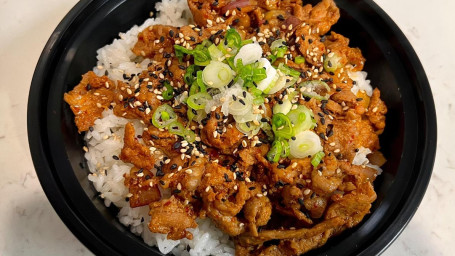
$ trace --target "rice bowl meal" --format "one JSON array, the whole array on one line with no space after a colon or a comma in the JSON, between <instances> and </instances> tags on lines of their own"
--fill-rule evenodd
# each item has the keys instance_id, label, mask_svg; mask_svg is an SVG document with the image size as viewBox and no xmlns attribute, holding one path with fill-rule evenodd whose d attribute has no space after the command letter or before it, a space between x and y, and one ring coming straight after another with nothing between
<instances>
[{"instance_id":1,"label":"rice bowl meal","mask_svg":"<svg viewBox=\"0 0 455 256\"><path fill-rule=\"evenodd\" d=\"M114 205L119 209L118 220L149 245L156 246L163 254L184 255L299 255L324 245L329 238L359 224L370 211L371 205L376 199L373 183L386 160L380 151L379 136L384 130L387 107L381 99L379 90L372 87L363 68L365 61L360 49L349 47L349 39L330 30L340 17L340 12L333 0L323 0L313 6L299 0L238 0L234 1L214 0L164 0L156 5L156 14L97 51L97 65L83 76L79 84L63 96L74 114L76 126L85 139L85 157L90 170L89 179L107 206Z\"/></svg>"}]
</instances>

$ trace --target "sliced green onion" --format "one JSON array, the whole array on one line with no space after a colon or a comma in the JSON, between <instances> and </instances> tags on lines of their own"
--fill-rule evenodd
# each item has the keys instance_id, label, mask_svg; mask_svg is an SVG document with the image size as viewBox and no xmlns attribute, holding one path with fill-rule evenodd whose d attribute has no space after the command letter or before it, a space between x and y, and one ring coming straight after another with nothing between
<instances>
[{"instance_id":1,"label":"sliced green onion","mask_svg":"<svg viewBox=\"0 0 455 256\"><path fill-rule=\"evenodd\" d=\"M226 43L225 44L226 46L231 48L235 48L239 49L240 48L242 44L242 40L240 35L235 29L231 28L232 29L227 30L225 35L225 39Z\"/></svg>"},{"instance_id":2,"label":"sliced green onion","mask_svg":"<svg viewBox=\"0 0 455 256\"><path fill-rule=\"evenodd\" d=\"M275 68L271 66L270 62L266 59L265 58L261 58L258 63L259 63L259 68L265 68L266 76L266 78L257 83L257 89L258 89L266 93L268 92L267 89L273 87L275 82L276 82L277 76L276 78L277 72Z\"/></svg>"},{"instance_id":3,"label":"sliced green onion","mask_svg":"<svg viewBox=\"0 0 455 256\"><path fill-rule=\"evenodd\" d=\"M325 155L326 154L322 151L321 151L317 153L316 153L311 160L311 163L315 169L318 165L319 165L322 159Z\"/></svg>"},{"instance_id":4,"label":"sliced green onion","mask_svg":"<svg viewBox=\"0 0 455 256\"><path fill-rule=\"evenodd\" d=\"M181 61L185 54L192 55L194 59L194 63L199 66L205 66L209 64L210 60L210 53L209 55L207 48L203 45L205 44L200 44L196 46L196 48L191 50L179 45L174 45L174 48L176 56L180 59L178 60Z\"/></svg>"},{"instance_id":5,"label":"sliced green onion","mask_svg":"<svg viewBox=\"0 0 455 256\"><path fill-rule=\"evenodd\" d=\"M204 71L197 71L197 79L196 79L198 87L199 87L199 92L206 92L207 90L207 89L203 81L202 72Z\"/></svg>"},{"instance_id":6,"label":"sliced green onion","mask_svg":"<svg viewBox=\"0 0 455 256\"><path fill-rule=\"evenodd\" d=\"M237 54L234 59L234 63L235 63L237 67L237 60L241 59L244 66L255 62L262 58L262 50L261 46L257 43L251 43L253 44L249 44L242 46Z\"/></svg>"},{"instance_id":7,"label":"sliced green onion","mask_svg":"<svg viewBox=\"0 0 455 256\"><path fill-rule=\"evenodd\" d=\"M314 98L318 100L327 100L329 97L330 88L325 82L318 80L313 80L311 81L307 81L303 82L299 85L302 95L307 97Z\"/></svg>"},{"instance_id":8,"label":"sliced green onion","mask_svg":"<svg viewBox=\"0 0 455 256\"><path fill-rule=\"evenodd\" d=\"M268 153L267 154L267 159L271 162L278 162L281 156L283 149L282 144L280 140L275 140L272 144L272 145Z\"/></svg>"},{"instance_id":9,"label":"sliced green onion","mask_svg":"<svg viewBox=\"0 0 455 256\"><path fill-rule=\"evenodd\" d=\"M195 110L189 107L187 111L187 116L189 121L193 121L200 122L205 118L206 118L207 115L204 109L200 110Z\"/></svg>"},{"instance_id":10,"label":"sliced green onion","mask_svg":"<svg viewBox=\"0 0 455 256\"><path fill-rule=\"evenodd\" d=\"M283 39L279 39L272 42L272 43L270 47L272 55L273 55L277 58L283 58L286 53L288 49L289 48L285 45L285 41Z\"/></svg>"},{"instance_id":11,"label":"sliced green onion","mask_svg":"<svg viewBox=\"0 0 455 256\"><path fill-rule=\"evenodd\" d=\"M272 116L272 129L276 137L280 138L289 139L295 135L295 132L291 122L289 118L285 115L281 113L277 113Z\"/></svg>"},{"instance_id":12,"label":"sliced green onion","mask_svg":"<svg viewBox=\"0 0 455 256\"><path fill-rule=\"evenodd\" d=\"M291 76L295 78L298 78L300 76L300 72L294 69L293 69L282 63L280 63L278 67L279 70L283 73L287 75Z\"/></svg>"},{"instance_id":13,"label":"sliced green onion","mask_svg":"<svg viewBox=\"0 0 455 256\"><path fill-rule=\"evenodd\" d=\"M176 121L175 121L166 126L168 127L167 128L171 134L175 134L180 136L184 136L186 130L183 125L180 122Z\"/></svg>"},{"instance_id":14,"label":"sliced green onion","mask_svg":"<svg viewBox=\"0 0 455 256\"><path fill-rule=\"evenodd\" d=\"M196 75L196 71L198 71L199 67L193 64L189 66L188 66L184 75L184 82L189 85L191 85L195 79Z\"/></svg>"},{"instance_id":15,"label":"sliced green onion","mask_svg":"<svg viewBox=\"0 0 455 256\"><path fill-rule=\"evenodd\" d=\"M258 83L259 82L267 77L266 70L263 68L257 63L252 63L247 65L243 65L242 60L238 58L237 71L238 69L237 79L242 79L244 88L245 87L250 88L254 87L254 83Z\"/></svg>"},{"instance_id":16,"label":"sliced green onion","mask_svg":"<svg viewBox=\"0 0 455 256\"><path fill-rule=\"evenodd\" d=\"M160 128L164 128L168 125L177 120L177 116L170 105L164 104L158 107L155 111L152 116L152 123L155 127Z\"/></svg>"},{"instance_id":17,"label":"sliced green onion","mask_svg":"<svg viewBox=\"0 0 455 256\"><path fill-rule=\"evenodd\" d=\"M258 105L260 105L264 103L265 101L264 97L260 96L258 96L254 98L253 103L253 104Z\"/></svg>"},{"instance_id":18,"label":"sliced green onion","mask_svg":"<svg viewBox=\"0 0 455 256\"><path fill-rule=\"evenodd\" d=\"M223 52L219 49L218 48L215 44L213 44L208 47L208 51L212 60L216 60L221 61L224 56Z\"/></svg>"},{"instance_id":19,"label":"sliced green onion","mask_svg":"<svg viewBox=\"0 0 455 256\"><path fill-rule=\"evenodd\" d=\"M188 106L195 110L200 110L205 108L207 102L211 100L212 98L208 93L204 92L199 92L188 97L187 102Z\"/></svg>"},{"instance_id":20,"label":"sliced green onion","mask_svg":"<svg viewBox=\"0 0 455 256\"><path fill-rule=\"evenodd\" d=\"M271 125L267 122L261 122L261 125L260 126L263 131L267 136L270 141L274 139L274 136L273 131Z\"/></svg>"},{"instance_id":21,"label":"sliced green onion","mask_svg":"<svg viewBox=\"0 0 455 256\"><path fill-rule=\"evenodd\" d=\"M252 112L252 106L253 98L249 92L240 89L236 95L227 95L229 102L228 106L230 114L235 115L241 116L245 115L249 112Z\"/></svg>"},{"instance_id":22,"label":"sliced green onion","mask_svg":"<svg viewBox=\"0 0 455 256\"><path fill-rule=\"evenodd\" d=\"M260 130L260 126L256 125L251 121L242 123L236 122L236 126L238 130L248 136L252 136L256 135L259 131Z\"/></svg>"},{"instance_id":23,"label":"sliced green onion","mask_svg":"<svg viewBox=\"0 0 455 256\"><path fill-rule=\"evenodd\" d=\"M286 115L291 110L292 106L291 100L289 98L287 99L282 101L282 104L280 104L278 103L273 106L273 112L274 114L281 113Z\"/></svg>"},{"instance_id":24,"label":"sliced green onion","mask_svg":"<svg viewBox=\"0 0 455 256\"><path fill-rule=\"evenodd\" d=\"M295 63L297 64L301 64L305 63L305 58L302 56L296 56L294 60Z\"/></svg>"},{"instance_id":25,"label":"sliced green onion","mask_svg":"<svg viewBox=\"0 0 455 256\"><path fill-rule=\"evenodd\" d=\"M323 66L325 71L330 72L334 72L339 68L342 66L340 62L341 58L336 54L334 53L330 53L332 54L326 55L325 57ZM330 55L330 57L328 56Z\"/></svg>"},{"instance_id":26,"label":"sliced green onion","mask_svg":"<svg viewBox=\"0 0 455 256\"><path fill-rule=\"evenodd\" d=\"M295 135L295 140L289 140L290 150L290 156L294 158L304 158L310 156L312 156L318 152L323 150L319 136L315 133L311 131L304 131Z\"/></svg>"},{"instance_id":27,"label":"sliced green onion","mask_svg":"<svg viewBox=\"0 0 455 256\"><path fill-rule=\"evenodd\" d=\"M162 94L163 99L168 100L172 99L174 96L174 92L173 88L170 84L170 83L166 81L164 84L166 90L163 91Z\"/></svg>"},{"instance_id":28,"label":"sliced green onion","mask_svg":"<svg viewBox=\"0 0 455 256\"><path fill-rule=\"evenodd\" d=\"M186 54L190 55L192 54L192 50L191 50L179 45L174 45L174 49L176 57L180 60L180 63L185 55Z\"/></svg>"},{"instance_id":29,"label":"sliced green onion","mask_svg":"<svg viewBox=\"0 0 455 256\"><path fill-rule=\"evenodd\" d=\"M194 58L194 63L199 66L205 66L209 64L211 59L210 56L210 55L206 49L204 50L193 50L193 52L192 54Z\"/></svg>"},{"instance_id":30,"label":"sliced green onion","mask_svg":"<svg viewBox=\"0 0 455 256\"><path fill-rule=\"evenodd\" d=\"M185 128L185 132L183 136L187 142L188 141L190 143L194 142L196 137L195 133L193 131L186 129Z\"/></svg>"},{"instance_id":31,"label":"sliced green onion","mask_svg":"<svg viewBox=\"0 0 455 256\"><path fill-rule=\"evenodd\" d=\"M174 121L167 126L167 128L171 134L175 134L179 136L186 138L184 139L191 143L195 141L195 134L194 132L190 130L185 128L180 122L176 121Z\"/></svg>"},{"instance_id":32,"label":"sliced green onion","mask_svg":"<svg viewBox=\"0 0 455 256\"><path fill-rule=\"evenodd\" d=\"M264 93L271 94L273 94L281 90L286 87L286 80L287 80L286 76L281 76L278 74L277 73L275 77L270 84L264 91Z\"/></svg>"},{"instance_id":33,"label":"sliced green onion","mask_svg":"<svg viewBox=\"0 0 455 256\"><path fill-rule=\"evenodd\" d=\"M290 146L288 140L281 140L282 147L282 151L281 156L283 158L288 157L290 154Z\"/></svg>"},{"instance_id":34,"label":"sliced green onion","mask_svg":"<svg viewBox=\"0 0 455 256\"><path fill-rule=\"evenodd\" d=\"M313 117L313 112L309 109L303 105L299 105L296 109L291 110L287 115L291 121L294 126L295 132L297 133L314 128L316 122Z\"/></svg>"},{"instance_id":35,"label":"sliced green onion","mask_svg":"<svg viewBox=\"0 0 455 256\"><path fill-rule=\"evenodd\" d=\"M217 61L211 61L210 64L205 67L202 73L202 79L204 83L213 88L219 88L227 86L232 80L233 78L232 70L227 64Z\"/></svg>"}]
</instances>

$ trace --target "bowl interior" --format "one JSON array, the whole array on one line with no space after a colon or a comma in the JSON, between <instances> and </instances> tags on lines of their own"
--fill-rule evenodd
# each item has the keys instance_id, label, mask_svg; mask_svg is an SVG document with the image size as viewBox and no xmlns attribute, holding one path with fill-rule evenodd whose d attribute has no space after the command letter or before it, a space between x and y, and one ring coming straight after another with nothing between
<instances>
[{"instance_id":1,"label":"bowl interior","mask_svg":"<svg viewBox=\"0 0 455 256\"><path fill-rule=\"evenodd\" d=\"M372 214L367 216L361 224L337 237L330 239L322 248L309 252L308 255L349 255L369 251L377 254L399 233L409 219L396 224L396 217L414 186L410 187L415 182L419 175L414 168L418 163L419 156L424 155L420 138L427 129L417 115L420 99L416 96L417 76L411 59L406 54L406 47L410 47L397 28L386 22L375 4L369 1L340 0L336 1L341 10L341 20L331 29L351 39L350 45L361 49L367 61L365 67L372 85L379 88L389 110L387 117L387 125L381 140L382 151L387 159L383 174L374 182L378 197L371 210ZM133 235L115 219L117 211L114 207L106 208L87 178L89 172L84 160L82 148L84 144L82 135L78 134L71 111L63 101L63 94L78 84L82 75L96 65L96 50L117 38L119 32L124 32L135 24L141 24L154 9L156 1L146 0L127 1L113 0L111 1L85 1L77 7L66 27L59 34L58 46L53 46L53 58L40 97L44 106L43 123L43 139L49 147L49 154L54 167L53 176L68 204L81 223L89 228L116 252L133 252L138 255L154 253L159 254L156 249L145 246L141 239ZM394 233L381 241L377 241L392 225ZM413 207L412 212L417 208L418 202ZM89 245L91 249L96 251L93 246Z\"/></svg>"}]
</instances>

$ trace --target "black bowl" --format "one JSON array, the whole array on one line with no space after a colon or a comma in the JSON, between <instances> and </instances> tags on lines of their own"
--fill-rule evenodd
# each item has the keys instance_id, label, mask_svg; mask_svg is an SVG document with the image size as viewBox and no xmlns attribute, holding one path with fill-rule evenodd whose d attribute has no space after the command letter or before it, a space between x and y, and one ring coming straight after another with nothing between
<instances>
[{"instance_id":1,"label":"black bowl","mask_svg":"<svg viewBox=\"0 0 455 256\"><path fill-rule=\"evenodd\" d=\"M63 101L63 95L79 82L81 75L96 65L96 50L112 41L120 31L126 31L134 24L142 23L148 16L156 1L148 0L85 0L78 3L67 15L55 30L45 47L37 65L31 86L28 107L28 134L31 153L39 179L46 194L59 216L75 235L94 253L108 255L160 255L157 249L146 246L140 238L133 235L116 220L116 208L106 208L87 178L88 171L82 153L83 139L77 132L70 109ZM367 216L361 224L332 239L321 248L308 253L308 255L373 255L381 253L400 233L414 214L424 194L430 178L434 161L436 145L436 115L430 87L421 64L407 39L390 18L372 0L336 0L341 12L341 20L332 29L350 38L352 46L360 47L367 60L365 68L373 85L378 86L389 109L386 131L381 137L382 150L388 160L383 173L374 184L379 197L372 207L372 214Z\"/></svg>"}]
</instances>

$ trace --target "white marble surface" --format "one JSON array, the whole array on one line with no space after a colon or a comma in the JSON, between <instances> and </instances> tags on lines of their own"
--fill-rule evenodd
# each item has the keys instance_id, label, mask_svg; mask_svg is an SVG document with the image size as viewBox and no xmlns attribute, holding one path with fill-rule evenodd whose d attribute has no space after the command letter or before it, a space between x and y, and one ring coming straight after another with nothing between
<instances>
[{"instance_id":1,"label":"white marble surface","mask_svg":"<svg viewBox=\"0 0 455 256\"><path fill-rule=\"evenodd\" d=\"M58 23L77 1L73 0L0 0L0 196L0 255L73 255L77 256L92 255L69 231L56 214L44 194L36 176L29 153L26 130L26 111L28 91L33 71L43 46ZM404 32L414 47L426 70L434 95L438 116L438 151L433 176L423 202L409 225L391 247L383 255L455 255L455 220L453 222L455 178L455 136L453 132L455 125L455 87L452 80L455 61L455 16L452 12L455 8L455 0L435 0L431 1L419 0L375 0L388 13Z\"/></svg>"}]
</instances>

